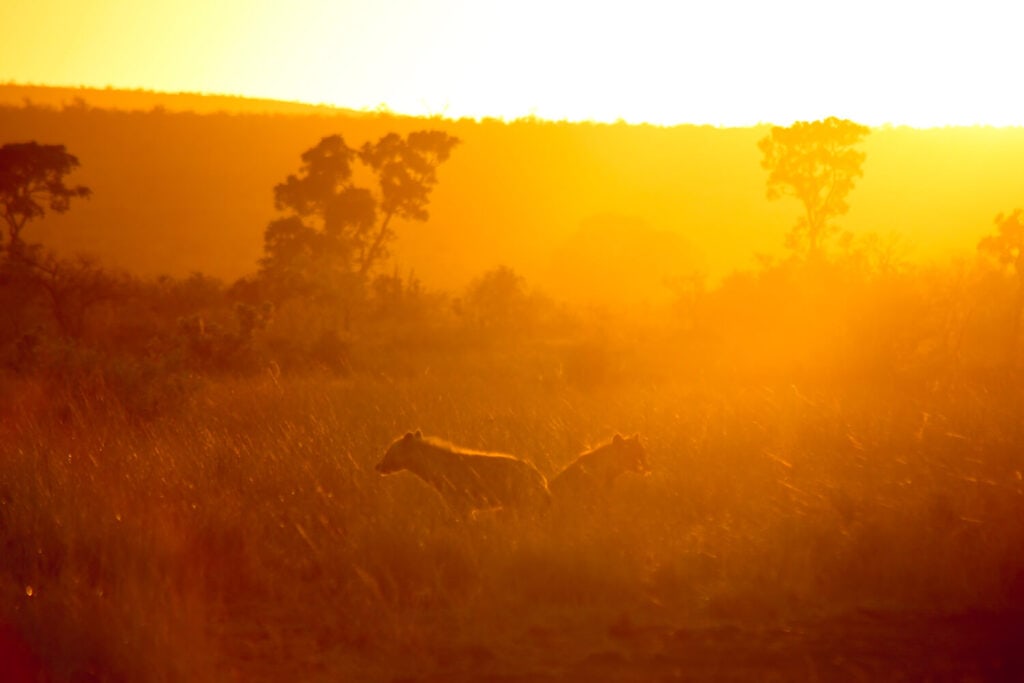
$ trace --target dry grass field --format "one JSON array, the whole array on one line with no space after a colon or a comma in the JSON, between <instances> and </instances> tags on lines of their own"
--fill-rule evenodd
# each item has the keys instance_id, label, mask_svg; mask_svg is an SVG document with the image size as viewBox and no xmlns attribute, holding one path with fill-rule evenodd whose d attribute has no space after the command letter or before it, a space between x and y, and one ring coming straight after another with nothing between
<instances>
[{"instance_id":1,"label":"dry grass field","mask_svg":"<svg viewBox=\"0 0 1024 683\"><path fill-rule=\"evenodd\" d=\"M0 484L0 621L9 657L39 667L38 681L330 681L735 680L999 680L1023 674L1024 512L1019 384L844 384L752 386L621 378L585 387L543 373L537 359L523 356L488 365L437 368L401 376L265 375L203 382L171 412L140 421L94 384L55 389L37 380L9 380L3 387ZM457 520L434 491L409 474L381 477L372 469L393 437L418 426L466 445L517 454L550 476L582 450L618 431L639 432L647 448L651 475L624 475L606 496L526 519L489 512Z\"/></svg>"}]
</instances>

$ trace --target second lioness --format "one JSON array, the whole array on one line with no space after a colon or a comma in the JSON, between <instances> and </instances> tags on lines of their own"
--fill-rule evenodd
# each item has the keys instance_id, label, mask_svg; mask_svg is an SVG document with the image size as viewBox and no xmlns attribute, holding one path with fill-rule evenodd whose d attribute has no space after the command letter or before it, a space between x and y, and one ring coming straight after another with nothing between
<instances>
[{"instance_id":1,"label":"second lioness","mask_svg":"<svg viewBox=\"0 0 1024 683\"><path fill-rule=\"evenodd\" d=\"M649 473L646 453L638 434L627 438L615 433L611 441L582 454L550 480L549 489L555 499L582 497L604 493L610 490L614 481L627 472L642 474Z\"/></svg>"}]
</instances>

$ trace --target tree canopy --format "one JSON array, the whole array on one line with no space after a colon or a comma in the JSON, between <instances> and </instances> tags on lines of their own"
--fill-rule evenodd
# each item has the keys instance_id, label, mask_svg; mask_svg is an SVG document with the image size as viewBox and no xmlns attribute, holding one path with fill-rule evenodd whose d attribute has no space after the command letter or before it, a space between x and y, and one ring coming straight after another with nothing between
<instances>
[{"instance_id":1,"label":"tree canopy","mask_svg":"<svg viewBox=\"0 0 1024 683\"><path fill-rule=\"evenodd\" d=\"M34 142L25 143L9 143L0 148L0 215L5 223L8 254L13 255L20 253L22 245L22 231L29 222L43 216L47 209L57 213L68 211L72 197L87 198L92 192L85 186L67 186L63 179L80 165L78 159L67 152L64 145L45 145Z\"/></svg>"},{"instance_id":2,"label":"tree canopy","mask_svg":"<svg viewBox=\"0 0 1024 683\"><path fill-rule=\"evenodd\" d=\"M1009 355L1011 365L1016 365L1022 322L1024 315L1024 210L1017 209L1009 214L998 214L995 220L996 233L986 236L979 241L978 247L979 251L993 258L1002 266L1013 270L1017 283L1009 334Z\"/></svg>"},{"instance_id":3,"label":"tree canopy","mask_svg":"<svg viewBox=\"0 0 1024 683\"><path fill-rule=\"evenodd\" d=\"M773 200L785 195L795 197L803 206L805 212L787 238L787 246L813 259L821 256L829 239L837 230L833 220L849 211L847 199L857 179L863 175L862 167L866 154L856 148L871 131L868 127L847 120L831 117L824 120L809 122L797 122L788 127L772 127L770 133L757 144L763 155L761 166L769 172L767 183L767 197Z\"/></svg>"},{"instance_id":4,"label":"tree canopy","mask_svg":"<svg viewBox=\"0 0 1024 683\"><path fill-rule=\"evenodd\" d=\"M987 236L981 239L978 245L979 251L995 258L1001 265L1013 267L1016 275L1024 282L1024 210L1018 209L1009 214L1001 214L996 217L996 234Z\"/></svg>"},{"instance_id":5,"label":"tree canopy","mask_svg":"<svg viewBox=\"0 0 1024 683\"><path fill-rule=\"evenodd\" d=\"M358 148L349 147L341 135L328 136L301 155L302 165L298 174L292 174L274 188L276 208L290 214L272 222L265 231L264 257L261 261L262 272L290 289L331 289L344 283L353 285L365 283L372 270L386 258L388 245L396 236L392 223L395 218L418 221L427 221L430 194L437 182L437 167L447 160L459 140L443 131L416 131L404 137L393 132ZM375 180L369 188L356 183L368 174Z\"/></svg>"}]
</instances>

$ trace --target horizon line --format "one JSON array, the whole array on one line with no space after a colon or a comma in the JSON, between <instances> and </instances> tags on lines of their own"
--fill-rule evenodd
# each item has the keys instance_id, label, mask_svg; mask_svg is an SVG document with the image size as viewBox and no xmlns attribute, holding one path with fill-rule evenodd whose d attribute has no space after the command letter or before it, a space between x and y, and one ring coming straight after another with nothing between
<instances>
[{"instance_id":1,"label":"horizon line","mask_svg":"<svg viewBox=\"0 0 1024 683\"><path fill-rule=\"evenodd\" d=\"M0 82L1 86L64 90L131 93L170 97L181 96L220 98L247 101L255 103L264 102L335 111L340 114L350 113L368 115L404 117L431 120L489 122L495 121L507 124L521 123L615 125L666 128L689 126L728 129L772 127L786 127L794 123L821 120L833 116L850 120L875 129L909 128L919 130L931 130L959 128L1015 129L1024 127L1024 123L950 122L924 125L892 121L877 123L836 114L827 116L798 118L783 123L767 120L725 123L708 121L684 120L669 122L630 119L625 117L610 118L580 118L566 117L558 118L543 116L533 112L516 115L483 114L454 116L438 112L417 112L398 110L383 102L373 107L367 106L359 107L336 103L231 92L210 92L198 90L165 90L142 86L93 85L89 84L64 84L21 82L12 79Z\"/></svg>"}]
</instances>

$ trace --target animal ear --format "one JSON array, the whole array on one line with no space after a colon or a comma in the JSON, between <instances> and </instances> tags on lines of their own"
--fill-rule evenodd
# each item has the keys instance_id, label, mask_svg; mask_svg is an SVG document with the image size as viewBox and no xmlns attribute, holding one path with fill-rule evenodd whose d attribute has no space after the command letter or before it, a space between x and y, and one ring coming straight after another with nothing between
<instances>
[{"instance_id":1,"label":"animal ear","mask_svg":"<svg viewBox=\"0 0 1024 683\"><path fill-rule=\"evenodd\" d=\"M620 433L616 433L613 437L612 442L614 444L618 444L622 442L623 438Z\"/></svg>"},{"instance_id":2,"label":"animal ear","mask_svg":"<svg viewBox=\"0 0 1024 683\"><path fill-rule=\"evenodd\" d=\"M404 435L403 440L406 441L410 441L416 438L416 434L412 432L408 432Z\"/></svg>"},{"instance_id":3,"label":"animal ear","mask_svg":"<svg viewBox=\"0 0 1024 683\"><path fill-rule=\"evenodd\" d=\"M422 432L418 428L414 434L414 438L418 439L422 439Z\"/></svg>"},{"instance_id":4,"label":"animal ear","mask_svg":"<svg viewBox=\"0 0 1024 683\"><path fill-rule=\"evenodd\" d=\"M640 437L638 432L634 433L630 439L634 441L639 442L640 441Z\"/></svg>"}]
</instances>

